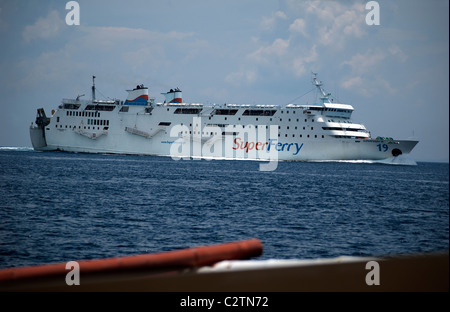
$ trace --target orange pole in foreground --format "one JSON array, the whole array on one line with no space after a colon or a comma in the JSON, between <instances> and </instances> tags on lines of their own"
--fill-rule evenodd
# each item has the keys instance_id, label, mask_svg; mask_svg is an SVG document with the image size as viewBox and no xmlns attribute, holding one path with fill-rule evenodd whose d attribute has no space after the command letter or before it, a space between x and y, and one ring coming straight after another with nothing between
<instances>
[{"instance_id":1,"label":"orange pole in foreground","mask_svg":"<svg viewBox=\"0 0 450 312\"><path fill-rule=\"evenodd\" d=\"M199 267L211 265L222 260L234 260L247 259L261 255L263 250L262 243L257 239L251 239L242 241L226 243L217 245L196 247L180 250L167 252L101 259L77 261L80 268L80 273L96 273L116 271L122 271L138 269L178 269ZM0 282L10 281L31 278L56 276L55 275L67 274L66 263L53 264L14 268L9 268L0 270Z\"/></svg>"}]
</instances>

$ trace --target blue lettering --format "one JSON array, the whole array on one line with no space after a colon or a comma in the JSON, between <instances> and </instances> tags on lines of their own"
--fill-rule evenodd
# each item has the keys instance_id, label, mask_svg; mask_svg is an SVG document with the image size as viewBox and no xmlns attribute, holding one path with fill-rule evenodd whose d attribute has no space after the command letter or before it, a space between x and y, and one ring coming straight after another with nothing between
<instances>
[{"instance_id":1,"label":"blue lettering","mask_svg":"<svg viewBox=\"0 0 450 312\"><path fill-rule=\"evenodd\" d=\"M297 143L295 143L296 147L296 152L292 155L297 155L299 152L303 145L303 142L299 147Z\"/></svg>"},{"instance_id":2,"label":"blue lettering","mask_svg":"<svg viewBox=\"0 0 450 312\"><path fill-rule=\"evenodd\" d=\"M277 139L269 139L268 150L269 151L270 151L270 147L273 145L274 145L276 144L272 142L274 141L277 141Z\"/></svg>"},{"instance_id":3,"label":"blue lettering","mask_svg":"<svg viewBox=\"0 0 450 312\"><path fill-rule=\"evenodd\" d=\"M303 143L299 145L298 143L285 143L277 142L276 143L277 139L269 139L267 145L267 151L271 151L270 150L272 146L278 151L291 151L291 147L292 147L292 151L294 156L298 154L303 146Z\"/></svg>"}]
</instances>

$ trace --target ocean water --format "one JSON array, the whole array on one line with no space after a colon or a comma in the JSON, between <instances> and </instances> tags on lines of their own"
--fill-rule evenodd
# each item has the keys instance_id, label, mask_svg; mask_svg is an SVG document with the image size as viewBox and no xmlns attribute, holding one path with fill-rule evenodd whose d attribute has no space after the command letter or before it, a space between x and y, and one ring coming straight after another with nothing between
<instances>
[{"instance_id":1,"label":"ocean water","mask_svg":"<svg viewBox=\"0 0 450 312\"><path fill-rule=\"evenodd\" d=\"M373 163L311 162L279 162L276 171L259 171L259 161L211 160L173 160L169 157L79 154L56 152L36 152L28 148L0 148L0 268L122 256L167 251L255 238L261 239L264 247L263 255L257 259L306 259L345 256L384 256L415 253L449 251L449 163L418 163L414 165L398 165Z\"/></svg>"}]
</instances>

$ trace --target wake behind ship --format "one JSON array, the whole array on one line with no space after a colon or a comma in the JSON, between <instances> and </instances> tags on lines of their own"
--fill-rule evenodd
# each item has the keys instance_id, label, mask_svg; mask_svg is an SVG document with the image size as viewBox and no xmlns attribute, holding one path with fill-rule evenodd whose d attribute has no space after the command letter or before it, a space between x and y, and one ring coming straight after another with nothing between
<instances>
[{"instance_id":1,"label":"wake behind ship","mask_svg":"<svg viewBox=\"0 0 450 312\"><path fill-rule=\"evenodd\" d=\"M326 93L314 73L313 83L321 96L317 104L309 105L289 104L283 107L279 105L254 105L238 104L206 105L195 103L183 103L182 92L177 88L164 93L165 99L164 103L156 103L154 98L149 97L148 88L141 84L128 91L128 96L125 101L115 99L106 101L97 100L95 96L95 76L93 77L92 100L81 100L79 95L76 99L63 99L61 104L48 118L43 108L38 108L35 123L30 126L30 135L34 150L42 151L55 151L170 156L177 159L184 158L278 160L312 161L321 160L383 160L409 154L418 142L414 140L396 140L384 137L373 137L363 124L352 122L351 117L354 110L353 105L333 103L330 93Z\"/></svg>"}]
</instances>

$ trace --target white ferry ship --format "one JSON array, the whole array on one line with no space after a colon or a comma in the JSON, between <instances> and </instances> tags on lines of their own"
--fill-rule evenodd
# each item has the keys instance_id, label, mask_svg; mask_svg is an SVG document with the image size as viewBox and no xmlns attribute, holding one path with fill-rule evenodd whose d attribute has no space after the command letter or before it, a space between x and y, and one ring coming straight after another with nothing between
<instances>
[{"instance_id":1,"label":"white ferry ship","mask_svg":"<svg viewBox=\"0 0 450 312\"><path fill-rule=\"evenodd\" d=\"M183 103L182 92L177 88L164 93L165 99L164 103L156 103L154 98L149 97L148 88L141 85L129 91L126 100L96 100L95 76L93 76L92 100L81 100L79 96L74 99L63 99L57 110L52 112L51 117L47 117L43 108L38 108L36 122L30 126L30 133L33 149L41 151L56 151L170 156L175 158L238 159L313 161L320 160L382 160L409 154L418 142L414 140L396 140L384 137L373 137L363 124L352 122L351 116L354 109L352 105L334 103L330 93L326 93L315 73L312 80L321 97L317 104L309 105L288 104L284 106L276 105L246 105L238 104L206 105L195 103Z\"/></svg>"}]
</instances>

